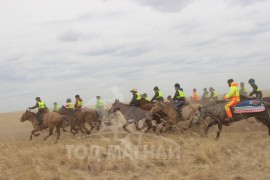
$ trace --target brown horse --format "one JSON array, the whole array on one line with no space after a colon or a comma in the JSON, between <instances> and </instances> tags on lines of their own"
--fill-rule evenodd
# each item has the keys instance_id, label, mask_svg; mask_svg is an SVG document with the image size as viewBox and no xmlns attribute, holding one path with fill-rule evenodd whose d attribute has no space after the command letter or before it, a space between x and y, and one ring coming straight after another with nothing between
<instances>
[{"instance_id":1,"label":"brown horse","mask_svg":"<svg viewBox=\"0 0 270 180\"><path fill-rule=\"evenodd\" d=\"M40 135L40 133L36 133L36 132L49 128L49 135L48 135L43 139L45 140L50 136L53 134L53 129L56 128L57 136L57 140L59 139L60 135L60 130L64 122L69 120L64 116L60 115L59 114L55 112L51 112L45 113L41 116L43 116L43 122L41 126L37 125L36 114L36 113L31 112L28 110L25 111L27 112L24 112L20 119L21 122L28 120L31 122L34 128L31 132L30 140L32 140L32 135L36 136L36 137Z\"/></svg>"},{"instance_id":2,"label":"brown horse","mask_svg":"<svg viewBox=\"0 0 270 180\"><path fill-rule=\"evenodd\" d=\"M162 131L162 127L162 123L164 119L167 115L163 112L161 111L159 111L153 114L152 115L151 121L150 119L146 119L142 128L143 130L146 126L147 128L145 132L146 133L152 128L153 128L153 132L155 132L157 127L156 125L159 125L157 126L161 127L160 131ZM146 101L145 99L141 99L140 104L140 106L139 106L142 110L149 111L153 108L154 104L153 102ZM155 123L153 121L154 119Z\"/></svg>"},{"instance_id":3,"label":"brown horse","mask_svg":"<svg viewBox=\"0 0 270 180\"><path fill-rule=\"evenodd\" d=\"M73 126L76 127L76 128L72 128L72 127L71 125L70 132L73 133L73 135L78 134L77 125L75 120L75 116L73 116L71 112L68 111L68 109L66 109L63 105L62 108L60 108L58 112L61 116L62 115L66 116L69 120L69 122L72 122ZM85 133L80 126L79 127L80 131L83 133ZM63 127L68 125L70 124L63 124ZM62 109L65 108L66 110L66 111ZM72 130L76 129L75 130L75 131Z\"/></svg>"},{"instance_id":4,"label":"brown horse","mask_svg":"<svg viewBox=\"0 0 270 180\"><path fill-rule=\"evenodd\" d=\"M59 113L66 116L70 119L72 119L75 123L75 125L80 127L82 133L90 134L92 130L95 126L94 125L95 122L97 124L97 128L96 126L97 131L99 131L101 123L101 121L96 110L92 109L86 109L75 112L74 115L72 111L68 109L63 106L59 109ZM85 125L87 122L89 126L90 124L91 129L89 130L87 129Z\"/></svg>"},{"instance_id":5,"label":"brown horse","mask_svg":"<svg viewBox=\"0 0 270 180\"><path fill-rule=\"evenodd\" d=\"M182 121L186 121L190 120L190 124L188 127L189 129L192 125L192 121L191 121L195 114L197 110L197 108L201 105L197 104L191 104L183 106L182 107L182 117L179 117L179 116L174 106L174 103L172 102L157 102L153 107L150 112L153 114L159 111L161 111L167 115L167 123L170 125L176 124L177 122ZM188 128L183 129L184 130Z\"/></svg>"},{"instance_id":6,"label":"brown horse","mask_svg":"<svg viewBox=\"0 0 270 180\"><path fill-rule=\"evenodd\" d=\"M145 111L138 107L135 112L136 120L132 122L127 122L131 119L133 119L130 113L130 110L131 106L123 103L118 100L115 100L114 104L112 106L109 111L109 114L113 112L120 111L126 120L127 121L124 125L123 128L126 132L130 133L130 132L126 127L130 124L136 123L135 124L136 126L136 130L140 130L142 129L138 127L138 121L143 120L147 120L147 118L146 111Z\"/></svg>"}]
</instances>

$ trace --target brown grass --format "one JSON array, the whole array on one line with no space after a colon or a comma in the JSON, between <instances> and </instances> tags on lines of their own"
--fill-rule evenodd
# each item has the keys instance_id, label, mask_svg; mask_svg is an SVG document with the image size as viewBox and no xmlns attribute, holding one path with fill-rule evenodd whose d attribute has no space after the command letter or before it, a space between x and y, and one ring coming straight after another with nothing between
<instances>
[{"instance_id":1,"label":"brown grass","mask_svg":"<svg viewBox=\"0 0 270 180\"><path fill-rule=\"evenodd\" d=\"M270 179L270 138L267 134L267 128L251 119L234 124L229 127L225 127L219 142L214 141L215 133L215 127L211 130L208 138L201 138L187 134L183 135L176 132L163 135L155 135L151 132L147 135L143 135L136 133L129 135L123 132L121 126L124 120L120 117L111 129L103 129L102 133L97 133L95 130L90 137L78 138L72 136L67 133L61 135L59 143L54 145L55 135L45 142L41 139L49 132L45 131L37 138L32 141L28 141L32 127L29 122L20 123L19 118L22 113L4 113L0 114L0 179L109 179L206 179L229 179L237 180L248 179L252 180L257 179ZM122 146L130 143L134 145L162 145L167 149L171 144L168 139L180 145L180 159L171 160L157 159L159 158L141 160L129 158L134 153L134 149L130 149L124 158L110 160L106 148L111 145L120 145L120 152L124 152ZM100 160L86 159L81 160L73 157L69 159L65 145L83 145L87 147L96 145L106 150L100 153ZM139 153L142 153L142 149L139 149Z\"/></svg>"}]
</instances>

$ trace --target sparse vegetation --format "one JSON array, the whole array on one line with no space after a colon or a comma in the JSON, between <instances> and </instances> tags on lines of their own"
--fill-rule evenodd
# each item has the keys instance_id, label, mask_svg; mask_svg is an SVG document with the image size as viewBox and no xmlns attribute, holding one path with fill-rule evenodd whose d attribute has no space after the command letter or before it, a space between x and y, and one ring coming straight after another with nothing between
<instances>
[{"instance_id":1,"label":"sparse vegetation","mask_svg":"<svg viewBox=\"0 0 270 180\"><path fill-rule=\"evenodd\" d=\"M43 137L47 135L47 131L43 132L40 137L32 139L34 141L28 141L32 127L30 123L20 123L19 118L22 113L4 113L0 114L1 129L0 136L0 179L124 179L122 180L131 179L230 179L237 180L248 179L252 180L257 179L270 179L270 137L267 136L267 128L261 124L251 119L242 122L236 123L229 127L224 127L224 132L217 143L214 139L216 129L212 129L208 138L201 138L188 133L183 135L179 132L170 132L163 135L153 135L152 131L145 135L141 135L133 130L134 134L130 135L123 131L121 126L123 121L121 115L111 128L107 129L103 126L102 130L98 134L95 130L90 137L85 137L81 134L75 137L68 133L61 132L61 138L57 144L54 143L55 136L50 138L44 142ZM170 141L164 141L164 139L169 139L180 146L180 159L170 160L154 158L144 159L144 160L129 158L133 155L132 149L127 152L126 156L118 159L110 159L107 150L108 146L121 146L129 143L133 145L162 145L166 148L170 146ZM95 144L106 151L101 152L98 160L85 158L81 159L75 158L74 156L68 157L66 145L83 146L89 147ZM138 153L142 153L142 149L139 149ZM124 150L120 148L120 153Z\"/></svg>"}]
</instances>

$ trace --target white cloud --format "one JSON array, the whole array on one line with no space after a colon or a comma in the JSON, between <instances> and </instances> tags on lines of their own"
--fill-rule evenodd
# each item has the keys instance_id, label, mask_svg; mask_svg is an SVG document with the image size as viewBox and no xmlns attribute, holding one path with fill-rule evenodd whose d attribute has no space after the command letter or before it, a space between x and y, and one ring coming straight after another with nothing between
<instances>
[{"instance_id":1,"label":"white cloud","mask_svg":"<svg viewBox=\"0 0 270 180\"><path fill-rule=\"evenodd\" d=\"M103 1L94 0L90 1L79 0L57 1L38 1L30 0L22 2L18 0L9 1L5 0L0 6L1 35L0 51L0 97L3 102L0 109L4 111L22 110L35 103L34 98L40 95L50 107L55 100L62 105L67 97L74 98L74 94L80 94L85 101L87 105L93 103L97 94L108 100L116 98L112 89L118 88L120 98L128 102L131 97L130 88L137 87L141 93L146 92L149 96L153 96L153 87L157 85L163 90L165 96L174 94L174 83L179 82L189 96L194 86L201 92L203 87L214 86L218 93L225 93L228 89L226 84L227 78L235 78L237 82L246 81L251 77L256 79L261 89L269 89L269 83L266 75L270 67L269 59L270 36L269 1L261 1L257 3L250 1L246 4L239 0L235 5L230 1L216 1L212 0L198 1L146 1L134 0L126 1L122 0L118 1L111 0Z\"/></svg>"}]
</instances>

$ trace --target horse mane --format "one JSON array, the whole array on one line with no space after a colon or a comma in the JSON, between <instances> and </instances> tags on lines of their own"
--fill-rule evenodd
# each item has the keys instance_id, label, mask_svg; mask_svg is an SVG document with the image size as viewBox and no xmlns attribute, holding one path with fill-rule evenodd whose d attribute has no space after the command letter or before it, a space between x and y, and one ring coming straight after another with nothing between
<instances>
[{"instance_id":1,"label":"horse mane","mask_svg":"<svg viewBox=\"0 0 270 180\"><path fill-rule=\"evenodd\" d=\"M26 111L28 112L32 114L32 115L36 115L36 113L30 111Z\"/></svg>"}]
</instances>

